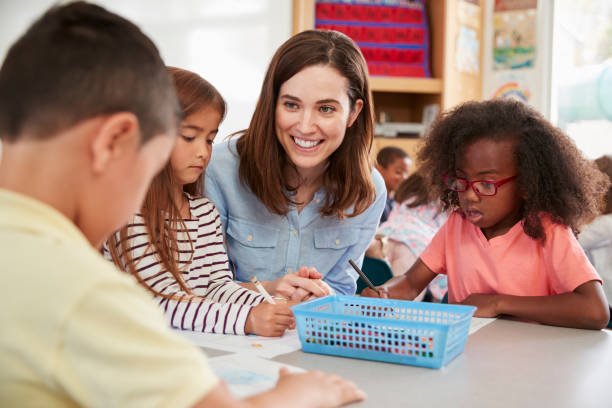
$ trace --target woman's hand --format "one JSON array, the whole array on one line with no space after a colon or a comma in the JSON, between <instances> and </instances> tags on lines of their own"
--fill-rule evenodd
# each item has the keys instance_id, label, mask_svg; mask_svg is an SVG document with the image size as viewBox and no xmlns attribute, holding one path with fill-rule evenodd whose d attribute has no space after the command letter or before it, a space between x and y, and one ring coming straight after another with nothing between
<instances>
[{"instance_id":1,"label":"woman's hand","mask_svg":"<svg viewBox=\"0 0 612 408\"><path fill-rule=\"evenodd\" d=\"M296 273L288 274L274 281L270 281L266 282L267 290L274 296L279 296L289 300L302 301L314 297L323 297L334 292L326 283L321 280L322 276L315 268L302 266Z\"/></svg>"},{"instance_id":2,"label":"woman's hand","mask_svg":"<svg viewBox=\"0 0 612 408\"><path fill-rule=\"evenodd\" d=\"M324 296L330 295L334 293L333 289L325 282L321 279L322 275L313 267L306 267L302 266L298 271L299 276L311 279L317 285L323 290L325 294ZM303 288L297 288L292 297L292 299L301 302L315 298L322 297L314 293L309 292Z\"/></svg>"}]
</instances>

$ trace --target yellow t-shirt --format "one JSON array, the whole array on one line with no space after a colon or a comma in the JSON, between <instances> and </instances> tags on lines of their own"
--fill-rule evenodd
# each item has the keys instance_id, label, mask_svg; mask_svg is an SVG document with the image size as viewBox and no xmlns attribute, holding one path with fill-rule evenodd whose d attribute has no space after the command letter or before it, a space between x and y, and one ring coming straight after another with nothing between
<instances>
[{"instance_id":1,"label":"yellow t-shirt","mask_svg":"<svg viewBox=\"0 0 612 408\"><path fill-rule=\"evenodd\" d=\"M185 407L193 405L219 382L202 352L171 332L161 313L149 294L130 277L118 271L95 250L72 222L50 206L19 194L0 189L0 402L0 406L43 407L95 406L112 407Z\"/></svg>"}]
</instances>

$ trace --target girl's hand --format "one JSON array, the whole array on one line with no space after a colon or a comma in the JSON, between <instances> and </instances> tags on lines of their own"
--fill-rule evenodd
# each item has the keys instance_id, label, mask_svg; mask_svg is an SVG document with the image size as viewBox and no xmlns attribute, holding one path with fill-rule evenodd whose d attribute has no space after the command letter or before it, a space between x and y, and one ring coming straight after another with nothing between
<instances>
[{"instance_id":1,"label":"girl's hand","mask_svg":"<svg viewBox=\"0 0 612 408\"><path fill-rule=\"evenodd\" d=\"M305 373L290 374L286 368L281 368L276 389L287 396L286 401L292 401L291 405L297 407L334 407L366 399L366 394L353 383L336 375L328 374L318 371L312 371Z\"/></svg>"},{"instance_id":2,"label":"girl's hand","mask_svg":"<svg viewBox=\"0 0 612 408\"><path fill-rule=\"evenodd\" d=\"M245 329L245 334L255 334L268 337L278 337L282 336L286 329L290 329L295 327L295 319L290 308L291 304L287 302L279 302L275 304L271 304L266 302L263 302L252 308L247 318Z\"/></svg>"},{"instance_id":3,"label":"girl's hand","mask_svg":"<svg viewBox=\"0 0 612 408\"><path fill-rule=\"evenodd\" d=\"M486 318L498 316L500 314L498 310L498 295L490 294L471 294L461 302L459 304L475 306L478 307L474 314L474 317L486 317Z\"/></svg>"},{"instance_id":4,"label":"girl's hand","mask_svg":"<svg viewBox=\"0 0 612 408\"><path fill-rule=\"evenodd\" d=\"M379 286L378 288L377 286L378 292L378 293L368 287L367 287L361 292L360 296L365 297L382 298L387 299L389 298L387 289L383 286Z\"/></svg>"}]
</instances>

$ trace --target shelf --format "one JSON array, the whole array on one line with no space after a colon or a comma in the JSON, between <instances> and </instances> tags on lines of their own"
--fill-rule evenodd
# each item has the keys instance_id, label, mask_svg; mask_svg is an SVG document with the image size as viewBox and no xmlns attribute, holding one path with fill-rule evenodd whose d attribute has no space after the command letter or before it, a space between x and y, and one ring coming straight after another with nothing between
<instances>
[{"instance_id":1,"label":"shelf","mask_svg":"<svg viewBox=\"0 0 612 408\"><path fill-rule=\"evenodd\" d=\"M393 77L371 76L370 79L370 84L372 91L377 92L417 93L426 94L437 94L441 93L443 88L442 79L436 78L419 78Z\"/></svg>"}]
</instances>

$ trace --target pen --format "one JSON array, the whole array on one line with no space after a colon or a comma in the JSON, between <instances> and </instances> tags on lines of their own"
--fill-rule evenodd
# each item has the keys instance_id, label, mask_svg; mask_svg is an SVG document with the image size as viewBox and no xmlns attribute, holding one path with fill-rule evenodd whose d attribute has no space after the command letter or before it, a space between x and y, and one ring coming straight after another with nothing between
<instances>
[{"instance_id":1,"label":"pen","mask_svg":"<svg viewBox=\"0 0 612 408\"><path fill-rule=\"evenodd\" d=\"M273 299L263 286L257 279L254 275L251 279L251 281L255 286L260 293L268 303L275 304L275 302Z\"/></svg>"},{"instance_id":2,"label":"pen","mask_svg":"<svg viewBox=\"0 0 612 408\"><path fill-rule=\"evenodd\" d=\"M369 288L373 290L380 296L380 292L379 291L371 282L361 270L353 261L354 260L350 259L348 261L349 263L355 270L368 286Z\"/></svg>"}]
</instances>

